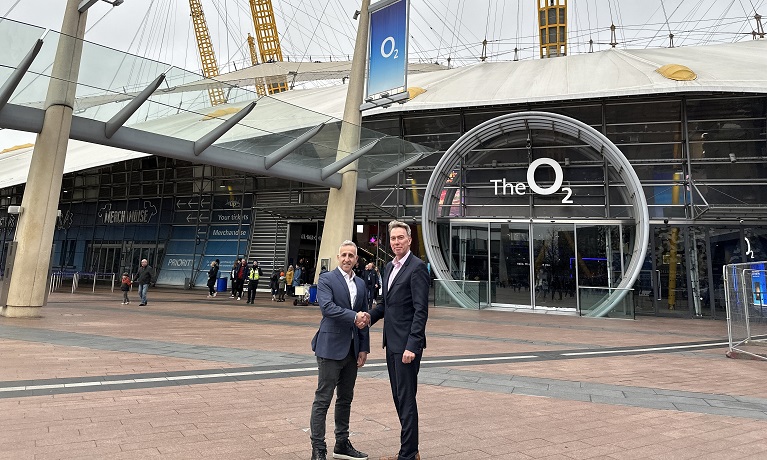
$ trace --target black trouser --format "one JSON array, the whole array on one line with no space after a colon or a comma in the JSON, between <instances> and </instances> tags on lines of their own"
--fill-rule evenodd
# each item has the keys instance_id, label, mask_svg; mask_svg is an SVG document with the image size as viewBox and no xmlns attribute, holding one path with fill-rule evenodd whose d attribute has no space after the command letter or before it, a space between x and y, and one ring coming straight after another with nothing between
<instances>
[{"instance_id":1,"label":"black trouser","mask_svg":"<svg viewBox=\"0 0 767 460\"><path fill-rule=\"evenodd\" d=\"M414 460L418 450L418 413L416 399L418 374L420 366L421 354L417 354L414 360L408 364L402 363L402 353L391 353L387 346L386 353L387 369L389 375L393 399L401 425L401 447L399 453L399 460Z\"/></svg>"},{"instance_id":2,"label":"black trouser","mask_svg":"<svg viewBox=\"0 0 767 460\"><path fill-rule=\"evenodd\" d=\"M215 289L216 279L212 278L208 280L207 285L209 289L209 295L214 295L215 291Z\"/></svg>"},{"instance_id":3,"label":"black trouser","mask_svg":"<svg viewBox=\"0 0 767 460\"><path fill-rule=\"evenodd\" d=\"M357 374L357 362L352 343L347 357L342 360L336 360L317 357L318 369L318 385L312 407L310 422L310 435L312 447L326 449L325 435L326 429L326 418L330 403L333 397L333 392L337 387L337 394L335 406L335 434L336 444L347 439L349 435L349 423L351 406Z\"/></svg>"},{"instance_id":4,"label":"black trouser","mask_svg":"<svg viewBox=\"0 0 767 460\"><path fill-rule=\"evenodd\" d=\"M244 284L244 280L242 279L235 279L234 282L235 289L234 293L236 297L241 298L243 293Z\"/></svg>"},{"instance_id":5,"label":"black trouser","mask_svg":"<svg viewBox=\"0 0 767 460\"><path fill-rule=\"evenodd\" d=\"M248 303L253 303L254 301L259 280L249 279L248 288Z\"/></svg>"}]
</instances>

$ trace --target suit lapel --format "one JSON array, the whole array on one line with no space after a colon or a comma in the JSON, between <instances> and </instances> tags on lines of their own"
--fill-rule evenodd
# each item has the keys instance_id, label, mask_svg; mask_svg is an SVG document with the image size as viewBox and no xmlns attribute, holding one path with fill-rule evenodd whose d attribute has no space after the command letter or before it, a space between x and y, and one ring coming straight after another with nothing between
<instances>
[{"instance_id":1,"label":"suit lapel","mask_svg":"<svg viewBox=\"0 0 767 460\"><path fill-rule=\"evenodd\" d=\"M338 281L341 285L345 293L345 304L349 306L350 309L353 309L353 305L351 305L351 295L348 286L344 277L338 269L334 269L335 274Z\"/></svg>"},{"instance_id":2,"label":"suit lapel","mask_svg":"<svg viewBox=\"0 0 767 460\"><path fill-rule=\"evenodd\" d=\"M392 280L390 284L389 288L394 288L397 284L402 278L403 273L407 268L413 256L411 252L410 254L400 268L400 269ZM394 269L393 261L390 265L390 270Z\"/></svg>"}]
</instances>

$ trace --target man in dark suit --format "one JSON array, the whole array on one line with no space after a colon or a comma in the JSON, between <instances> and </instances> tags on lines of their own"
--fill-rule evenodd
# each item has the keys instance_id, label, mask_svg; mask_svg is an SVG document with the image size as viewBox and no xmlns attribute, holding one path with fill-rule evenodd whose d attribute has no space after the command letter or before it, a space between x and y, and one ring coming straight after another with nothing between
<instances>
[{"instance_id":1,"label":"man in dark suit","mask_svg":"<svg viewBox=\"0 0 767 460\"><path fill-rule=\"evenodd\" d=\"M418 449L418 413L416 401L417 379L423 350L426 346L425 328L428 316L429 275L425 263L409 252L412 241L410 227L406 224L395 220L389 223L390 245L395 256L394 260L387 265L382 278L383 290L382 300L367 316L370 325L384 318L383 337L383 345L386 349L386 359L394 403L401 423L401 447L397 456L383 458L394 460L420 460Z\"/></svg>"},{"instance_id":2,"label":"man in dark suit","mask_svg":"<svg viewBox=\"0 0 767 460\"><path fill-rule=\"evenodd\" d=\"M368 456L354 448L349 441L349 423L351 406L358 368L365 364L370 348L367 320L367 298L365 282L354 274L353 268L357 260L357 246L348 240L342 243L337 256L338 268L321 274L319 278L317 296L322 315L320 326L312 341L312 347L318 362L318 384L312 408L310 424L312 449L312 460L326 460L327 450L325 439L326 416L335 388L337 392L335 407L335 442L333 458L351 460L366 460Z\"/></svg>"}]
</instances>

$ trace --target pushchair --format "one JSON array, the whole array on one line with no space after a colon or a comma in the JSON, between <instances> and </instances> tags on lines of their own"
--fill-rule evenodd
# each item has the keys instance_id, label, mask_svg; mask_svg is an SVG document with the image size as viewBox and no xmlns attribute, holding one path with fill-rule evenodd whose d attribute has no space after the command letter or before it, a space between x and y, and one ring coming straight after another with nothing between
<instances>
[{"instance_id":1,"label":"pushchair","mask_svg":"<svg viewBox=\"0 0 767 460\"><path fill-rule=\"evenodd\" d=\"M293 305L296 306L300 305L303 306L308 306L310 303L310 292L309 285L299 285L295 287L295 293L296 297L293 302Z\"/></svg>"}]
</instances>

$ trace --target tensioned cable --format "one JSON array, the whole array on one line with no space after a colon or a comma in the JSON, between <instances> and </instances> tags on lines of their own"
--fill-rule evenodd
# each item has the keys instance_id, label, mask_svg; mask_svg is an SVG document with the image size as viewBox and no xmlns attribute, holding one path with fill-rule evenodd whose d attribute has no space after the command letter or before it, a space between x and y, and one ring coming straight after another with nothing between
<instances>
[{"instance_id":1,"label":"tensioned cable","mask_svg":"<svg viewBox=\"0 0 767 460\"><path fill-rule=\"evenodd\" d=\"M716 22L718 22L721 24L722 20L723 22L723 17L727 15L732 7L734 6L735 0L731 0L731 1L727 7L724 11L720 16ZM714 32L716 32L716 28L710 32L710 37L713 37ZM704 44L709 42L710 38L702 40ZM717 27L718 29L718 24Z\"/></svg>"},{"instance_id":2,"label":"tensioned cable","mask_svg":"<svg viewBox=\"0 0 767 460\"><path fill-rule=\"evenodd\" d=\"M16 1L8 10L3 16L4 17L8 17L9 15L21 1L22 0L16 0Z\"/></svg>"},{"instance_id":3,"label":"tensioned cable","mask_svg":"<svg viewBox=\"0 0 767 460\"><path fill-rule=\"evenodd\" d=\"M421 19L425 21L428 28L436 33L433 28L428 22L420 11L415 4L411 4L411 8L413 9L413 12L419 15ZM423 38L435 49L438 49L431 40L429 36L424 34ZM432 62L431 57L427 55L427 62ZM424 3L429 7L428 2ZM441 49L441 46L438 48Z\"/></svg>"},{"instance_id":4,"label":"tensioned cable","mask_svg":"<svg viewBox=\"0 0 767 460\"><path fill-rule=\"evenodd\" d=\"M325 2L325 6L323 9L319 19L312 35L309 39L310 44L313 40L316 34L317 29L320 25L323 17L324 17L329 2ZM306 49L300 60L296 69L297 74L303 61L306 55Z\"/></svg>"},{"instance_id":5,"label":"tensioned cable","mask_svg":"<svg viewBox=\"0 0 767 460\"><path fill-rule=\"evenodd\" d=\"M226 60L223 60L219 65L219 69L231 63L233 59L229 46L229 39L230 37L233 42L239 44L235 52L239 52L242 59L246 62L249 57L249 53L245 53L245 47L241 44L246 43L245 38L245 34L237 27L235 31L239 36L235 35L229 26L229 17L226 0L225 0L223 14L219 1L213 0L212 4L218 14L219 21L224 20L225 34L229 36L225 41L225 45L227 56ZM240 24L237 21L236 24Z\"/></svg>"},{"instance_id":6,"label":"tensioned cable","mask_svg":"<svg viewBox=\"0 0 767 460\"><path fill-rule=\"evenodd\" d=\"M520 10L522 2L517 1L517 26L515 32L515 48L519 49L519 43L521 24L520 25L521 18L521 14Z\"/></svg>"},{"instance_id":7,"label":"tensioned cable","mask_svg":"<svg viewBox=\"0 0 767 460\"><path fill-rule=\"evenodd\" d=\"M438 15L434 8L428 0L423 2L430 11L441 21L444 23L445 19ZM454 30L452 33L454 38L465 47L467 48L472 45L464 42L463 41L458 32ZM450 53L452 54L453 45L451 43L451 49ZM458 15L456 15L456 22L458 19ZM414 9L415 10L414 4L412 5ZM477 39L478 42L482 40ZM461 2L462 3L466 4L465 2Z\"/></svg>"},{"instance_id":8,"label":"tensioned cable","mask_svg":"<svg viewBox=\"0 0 767 460\"><path fill-rule=\"evenodd\" d=\"M660 0L661 5L663 13L664 13L665 21L665 23L668 29L669 34L673 34L672 33L669 23L669 18L665 8L665 5L663 0Z\"/></svg>"},{"instance_id":9,"label":"tensioned cable","mask_svg":"<svg viewBox=\"0 0 767 460\"><path fill-rule=\"evenodd\" d=\"M442 31L438 35L439 41L439 45L437 51L437 59L439 59L441 52L442 43L442 39L445 33L445 30L446 24L444 21L442 24ZM449 3L447 7L446 5L446 14L449 7Z\"/></svg>"},{"instance_id":10,"label":"tensioned cable","mask_svg":"<svg viewBox=\"0 0 767 460\"><path fill-rule=\"evenodd\" d=\"M342 34L348 37L351 43L356 41L354 37L348 35L341 30L335 27L332 23L326 22L323 19L325 16L327 8L330 2L325 2L321 17L317 17L313 14L316 9L305 9L295 6L288 0L280 0L284 3L291 7L294 13L289 22L286 32L280 33L282 39L284 37L286 42L291 43L292 34L290 34L291 29L294 28L310 30L302 25L297 19L295 12L300 12L304 14L309 18L316 22L316 26L307 45L302 41L303 45L299 48L304 50L302 57L298 60L302 61L309 53L309 45L312 45L312 41L316 35L317 29L321 26L330 28L330 30L338 34ZM322 48L322 44L314 43L319 46L324 50L329 48ZM299 38L305 38L300 33Z\"/></svg>"},{"instance_id":11,"label":"tensioned cable","mask_svg":"<svg viewBox=\"0 0 767 460\"><path fill-rule=\"evenodd\" d=\"M506 2L502 2L501 12L500 16L496 15L496 20L500 19L500 22L496 25L494 24L493 36L495 37L503 27L504 18L505 14L505 8ZM497 54L500 50L499 44L496 44L496 52ZM497 5L496 7L496 14L497 12Z\"/></svg>"},{"instance_id":12,"label":"tensioned cable","mask_svg":"<svg viewBox=\"0 0 767 460\"><path fill-rule=\"evenodd\" d=\"M462 16L463 6L466 3L458 2L458 6L455 18L453 29L455 32L451 40L451 44L448 56L452 56L455 45L456 40L460 41L460 27L457 28L458 24L463 25L462 21L459 21L459 16Z\"/></svg>"}]
</instances>

